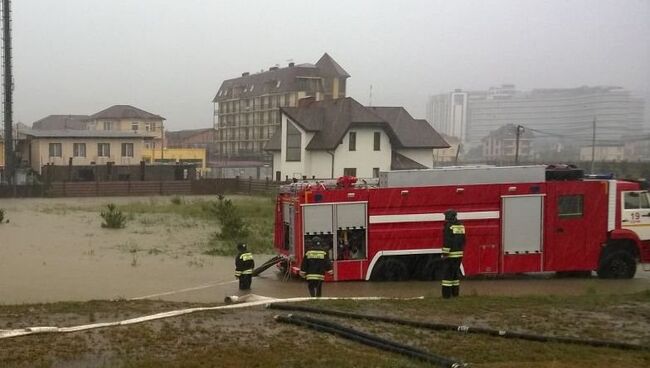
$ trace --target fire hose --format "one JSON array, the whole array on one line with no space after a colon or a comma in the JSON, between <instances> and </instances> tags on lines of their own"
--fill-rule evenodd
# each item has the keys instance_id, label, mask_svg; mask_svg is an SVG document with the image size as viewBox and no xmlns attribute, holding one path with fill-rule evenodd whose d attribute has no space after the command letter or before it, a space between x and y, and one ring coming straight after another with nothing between
<instances>
[{"instance_id":1,"label":"fire hose","mask_svg":"<svg viewBox=\"0 0 650 368\"><path fill-rule=\"evenodd\" d=\"M505 338L512 338L540 342L554 342L587 345L597 347L605 347L632 350L650 350L650 347L641 345L612 341L588 339L556 336L539 335L476 327L408 320L391 317L367 315L297 305L277 304L269 304L267 308L289 311L298 311L349 318L384 322L397 324L432 330L455 331L466 333L483 334Z\"/></svg>"},{"instance_id":2,"label":"fire hose","mask_svg":"<svg viewBox=\"0 0 650 368\"><path fill-rule=\"evenodd\" d=\"M283 323L293 324L332 334L384 350L394 352L424 361L441 367L454 368L467 367L467 364L456 360L432 354L426 351L392 341L373 335L359 331L328 321L302 316L289 314L285 316L277 315L274 317L276 321Z\"/></svg>"},{"instance_id":3,"label":"fire hose","mask_svg":"<svg viewBox=\"0 0 650 368\"><path fill-rule=\"evenodd\" d=\"M254 269L252 275L253 276L257 276L264 271L273 266L279 263L283 262L287 262L287 258L279 255L270 259L260 266Z\"/></svg>"}]
</instances>

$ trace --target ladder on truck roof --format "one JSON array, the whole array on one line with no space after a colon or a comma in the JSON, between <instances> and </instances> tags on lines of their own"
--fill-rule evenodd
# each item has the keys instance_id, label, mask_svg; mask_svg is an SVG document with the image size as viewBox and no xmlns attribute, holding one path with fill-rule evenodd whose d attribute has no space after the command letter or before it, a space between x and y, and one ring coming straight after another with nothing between
<instances>
[{"instance_id":1,"label":"ladder on truck roof","mask_svg":"<svg viewBox=\"0 0 650 368\"><path fill-rule=\"evenodd\" d=\"M529 166L457 166L415 170L402 170L379 172L379 187L398 187L417 186L440 185L494 184L524 182L545 182L547 165L533 165Z\"/></svg>"}]
</instances>

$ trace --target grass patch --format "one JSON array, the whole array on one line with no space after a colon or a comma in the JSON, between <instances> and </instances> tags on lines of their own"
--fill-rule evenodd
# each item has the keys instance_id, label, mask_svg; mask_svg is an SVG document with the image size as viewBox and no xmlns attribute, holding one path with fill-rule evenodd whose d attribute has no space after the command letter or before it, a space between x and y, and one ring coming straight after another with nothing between
<instances>
[{"instance_id":1,"label":"grass patch","mask_svg":"<svg viewBox=\"0 0 650 368\"><path fill-rule=\"evenodd\" d=\"M2 367L23 367L27 356L32 366L65 366L73 362L80 366L91 366L103 360L105 366L140 367L276 367L430 367L425 363L327 334L275 322L272 316L282 312L261 308L203 312L130 326L115 327L61 335L40 335L4 340L0 355ZM650 344L650 321L647 317L650 312L650 291L621 295L586 295L563 297L463 297L448 302L434 296L425 300L341 301L313 301L306 304L325 308L386 315L424 321L450 323L467 320L467 325L558 335L605 339ZM447 331L433 331L390 324L319 316L361 331L372 333L440 355L461 359L475 367L604 367L620 366L639 367L648 366L650 351L630 351L557 343L543 343ZM7 306L0 305L0 329L9 321L18 327L41 325L69 325L108 321L202 305L153 301L103 301ZM528 319L545 322L543 326L525 325L515 317L522 314ZM622 319L639 329L617 328ZM572 320L577 323L566 331L557 329ZM602 325L595 331L588 326Z\"/></svg>"}]
</instances>

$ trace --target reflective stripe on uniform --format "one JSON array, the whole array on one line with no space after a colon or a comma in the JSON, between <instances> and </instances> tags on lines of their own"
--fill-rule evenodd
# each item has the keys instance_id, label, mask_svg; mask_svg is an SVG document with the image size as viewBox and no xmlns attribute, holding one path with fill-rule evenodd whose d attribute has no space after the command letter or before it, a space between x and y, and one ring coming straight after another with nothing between
<instances>
[{"instance_id":1,"label":"reflective stripe on uniform","mask_svg":"<svg viewBox=\"0 0 650 368\"><path fill-rule=\"evenodd\" d=\"M240 276L241 275L241 271L235 271L235 276Z\"/></svg>"},{"instance_id":2,"label":"reflective stripe on uniform","mask_svg":"<svg viewBox=\"0 0 650 368\"><path fill-rule=\"evenodd\" d=\"M463 257L463 251L454 251L452 252L448 252L447 256L450 258L456 258Z\"/></svg>"},{"instance_id":3,"label":"reflective stripe on uniform","mask_svg":"<svg viewBox=\"0 0 650 368\"><path fill-rule=\"evenodd\" d=\"M307 274L305 278L307 280L324 280L324 275L318 274Z\"/></svg>"},{"instance_id":4,"label":"reflective stripe on uniform","mask_svg":"<svg viewBox=\"0 0 650 368\"><path fill-rule=\"evenodd\" d=\"M452 280L454 281L450 281L452 282L452 286L459 286L460 284L460 280Z\"/></svg>"},{"instance_id":5,"label":"reflective stripe on uniform","mask_svg":"<svg viewBox=\"0 0 650 368\"><path fill-rule=\"evenodd\" d=\"M311 250L306 252L305 257L309 259L325 259L326 253L325 251L315 250Z\"/></svg>"},{"instance_id":6,"label":"reflective stripe on uniform","mask_svg":"<svg viewBox=\"0 0 650 368\"><path fill-rule=\"evenodd\" d=\"M446 247L443 247L442 249L442 253L448 253L450 252L450 248Z\"/></svg>"},{"instance_id":7,"label":"reflective stripe on uniform","mask_svg":"<svg viewBox=\"0 0 650 368\"><path fill-rule=\"evenodd\" d=\"M245 274L251 274L253 273L253 269L246 269L248 270L241 271L241 274L247 275Z\"/></svg>"},{"instance_id":8,"label":"reflective stripe on uniform","mask_svg":"<svg viewBox=\"0 0 650 368\"><path fill-rule=\"evenodd\" d=\"M450 280L442 280L441 284L442 284L443 287L452 286L454 281Z\"/></svg>"},{"instance_id":9,"label":"reflective stripe on uniform","mask_svg":"<svg viewBox=\"0 0 650 368\"><path fill-rule=\"evenodd\" d=\"M243 261L248 261L253 260L253 256L252 253L242 253L239 258Z\"/></svg>"},{"instance_id":10,"label":"reflective stripe on uniform","mask_svg":"<svg viewBox=\"0 0 650 368\"><path fill-rule=\"evenodd\" d=\"M451 229L453 234L465 234L465 230L464 225L451 225L450 228Z\"/></svg>"}]
</instances>

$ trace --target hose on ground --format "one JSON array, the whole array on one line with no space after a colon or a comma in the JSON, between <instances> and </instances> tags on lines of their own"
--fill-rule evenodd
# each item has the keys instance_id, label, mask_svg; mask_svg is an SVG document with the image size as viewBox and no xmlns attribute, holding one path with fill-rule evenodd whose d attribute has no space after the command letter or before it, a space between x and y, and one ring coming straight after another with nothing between
<instances>
[{"instance_id":1,"label":"hose on ground","mask_svg":"<svg viewBox=\"0 0 650 368\"><path fill-rule=\"evenodd\" d=\"M368 315L296 305L278 304L270 304L268 308L289 311L298 311L349 318L370 320L397 324L432 330L438 330L455 331L469 333L483 334L498 337L519 339L540 342L554 342L587 345L597 347L605 347L629 350L650 350L650 347L641 345L612 341L587 339L579 338L530 334L476 327L408 320L391 317Z\"/></svg>"},{"instance_id":2,"label":"hose on ground","mask_svg":"<svg viewBox=\"0 0 650 368\"><path fill-rule=\"evenodd\" d=\"M308 317L289 314L285 316L279 315L274 317L277 322L287 323L297 325L332 334L384 350L393 352L434 364L441 367L454 368L466 367L469 366L465 363L444 357L438 356L416 348L385 339L378 336L365 333L331 322Z\"/></svg>"}]
</instances>

